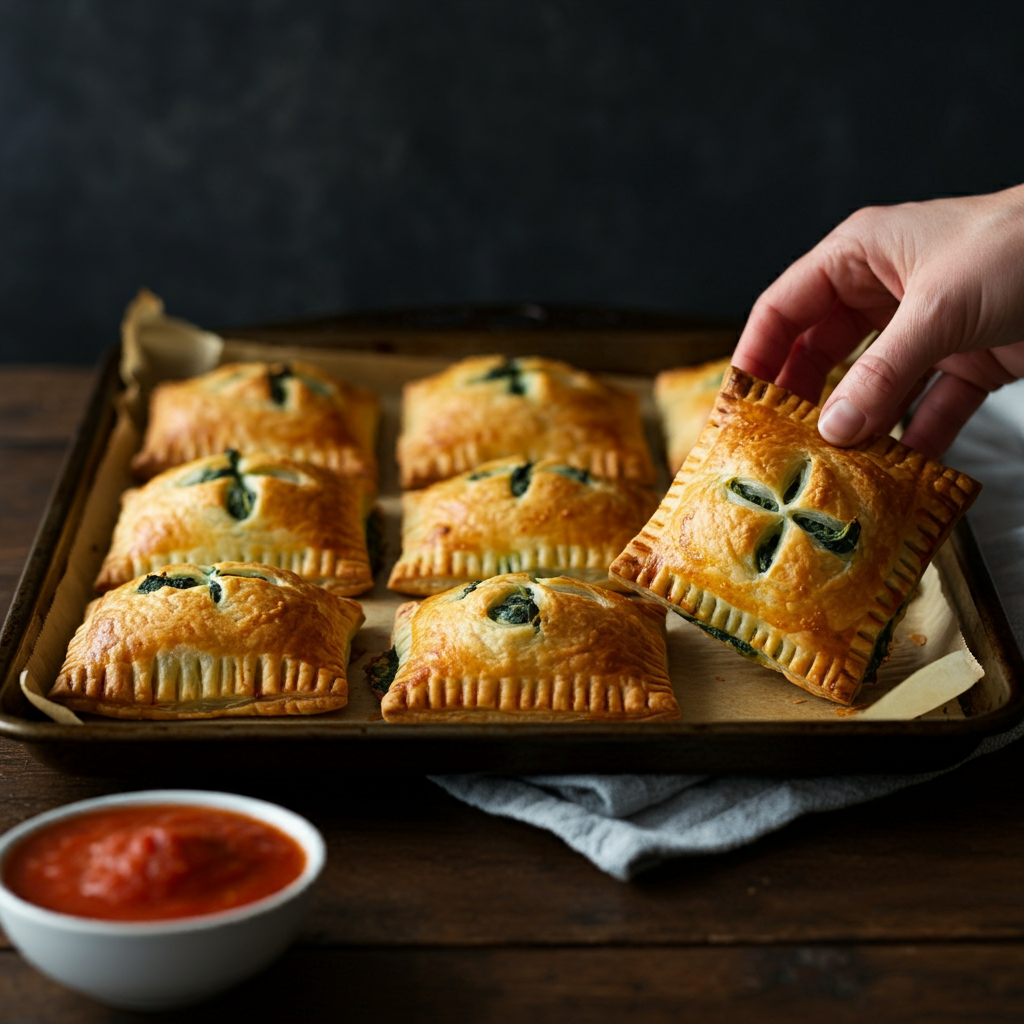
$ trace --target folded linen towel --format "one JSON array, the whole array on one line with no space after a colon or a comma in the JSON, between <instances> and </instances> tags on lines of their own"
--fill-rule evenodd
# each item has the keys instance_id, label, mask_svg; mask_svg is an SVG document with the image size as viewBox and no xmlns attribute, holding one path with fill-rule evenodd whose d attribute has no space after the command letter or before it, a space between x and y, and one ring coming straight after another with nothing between
<instances>
[{"instance_id":1,"label":"folded linen towel","mask_svg":"<svg viewBox=\"0 0 1024 1024\"><path fill-rule=\"evenodd\" d=\"M955 769L912 775L870 775L791 779L665 775L623 776L536 776L519 779L466 775L432 777L447 792L480 809L549 829L607 873L623 881L675 855L720 853L749 843L809 812L833 810L874 799ZM1024 380L993 394L964 430L947 461L982 481L986 487L969 515L1018 643L1024 648ZM966 760L997 750L1024 735L1024 722L1012 730L985 740Z\"/></svg>"}]
</instances>

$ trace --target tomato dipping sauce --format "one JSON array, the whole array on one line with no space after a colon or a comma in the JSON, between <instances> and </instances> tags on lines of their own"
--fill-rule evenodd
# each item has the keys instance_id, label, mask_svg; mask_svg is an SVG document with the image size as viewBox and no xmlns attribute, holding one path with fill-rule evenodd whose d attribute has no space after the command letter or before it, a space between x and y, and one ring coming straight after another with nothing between
<instances>
[{"instance_id":1,"label":"tomato dipping sauce","mask_svg":"<svg viewBox=\"0 0 1024 1024\"><path fill-rule=\"evenodd\" d=\"M59 821L28 836L12 850L3 868L3 883L19 897L41 907L76 916L122 921L150 921L209 914L244 905L274 893L296 879L305 868L306 856L300 844L280 830L249 816L208 807L170 804L166 805L132 805L87 813Z\"/></svg>"}]
</instances>

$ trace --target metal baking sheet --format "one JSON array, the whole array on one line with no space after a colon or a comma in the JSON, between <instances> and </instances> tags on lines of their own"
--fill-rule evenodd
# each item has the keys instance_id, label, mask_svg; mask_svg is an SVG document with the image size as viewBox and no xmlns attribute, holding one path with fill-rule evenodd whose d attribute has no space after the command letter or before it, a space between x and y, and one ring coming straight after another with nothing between
<instances>
[{"instance_id":1,"label":"metal baking sheet","mask_svg":"<svg viewBox=\"0 0 1024 1024\"><path fill-rule=\"evenodd\" d=\"M55 491L0 638L0 734L29 743L37 757L72 773L216 778L255 770L299 775L331 767L382 771L535 773L542 772L763 772L809 774L878 771L923 771L954 763L986 736L1008 727L1024 715L1020 684L1024 666L968 526L962 522L935 561L967 644L985 668L985 676L960 702L959 717L897 722L862 722L834 717L833 709L805 720L715 720L638 724L399 726L380 723L357 663L350 677L351 707L333 716L290 719L136 722L90 719L79 727L44 720L26 701L16 684L67 570L78 531L115 423L115 401L121 389L116 352L106 364ZM472 351L532 352L568 359L583 368L623 372L637 363L647 370L710 358L729 350L733 332L620 314L539 317L537 306L519 316L475 313L453 327L439 312L395 315L391 327L384 316L291 325L237 332L225 358L275 357L296 346L336 354L385 381L388 367L434 366ZM385 467L382 497L391 524L391 557L397 554L397 489L392 465L399 379L384 397L386 416L380 454ZM387 613L370 615L369 632L356 642L368 654L386 645ZM379 582L370 601L380 610L399 603ZM772 673L787 702L801 693Z\"/></svg>"}]
</instances>

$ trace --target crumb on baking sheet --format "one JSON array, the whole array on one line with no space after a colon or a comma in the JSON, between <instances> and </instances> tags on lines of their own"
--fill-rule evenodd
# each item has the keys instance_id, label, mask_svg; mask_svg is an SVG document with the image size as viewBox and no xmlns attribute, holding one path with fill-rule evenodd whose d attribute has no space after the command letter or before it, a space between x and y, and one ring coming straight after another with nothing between
<instances>
[{"instance_id":1,"label":"crumb on baking sheet","mask_svg":"<svg viewBox=\"0 0 1024 1024\"><path fill-rule=\"evenodd\" d=\"M927 642L927 638L925 635L918 633L911 633L909 636L910 641L918 647L923 647Z\"/></svg>"},{"instance_id":2,"label":"crumb on baking sheet","mask_svg":"<svg viewBox=\"0 0 1024 1024\"><path fill-rule=\"evenodd\" d=\"M724 677L723 677L716 675L715 677L716 681L724 683L725 681Z\"/></svg>"},{"instance_id":3,"label":"crumb on baking sheet","mask_svg":"<svg viewBox=\"0 0 1024 1024\"><path fill-rule=\"evenodd\" d=\"M843 707L835 709L835 714L840 717L852 715L866 709L870 705L866 704L856 704L849 707Z\"/></svg>"},{"instance_id":4,"label":"crumb on baking sheet","mask_svg":"<svg viewBox=\"0 0 1024 1024\"><path fill-rule=\"evenodd\" d=\"M802 698L798 698L793 700L794 705L795 704L799 704L806 703L808 699Z\"/></svg>"}]
</instances>

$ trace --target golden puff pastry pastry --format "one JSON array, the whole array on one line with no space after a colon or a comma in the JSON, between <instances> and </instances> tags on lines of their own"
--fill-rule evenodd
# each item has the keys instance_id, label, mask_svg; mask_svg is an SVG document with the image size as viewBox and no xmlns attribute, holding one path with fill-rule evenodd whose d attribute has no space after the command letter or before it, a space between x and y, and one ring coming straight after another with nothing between
<instances>
[{"instance_id":1,"label":"golden puff pastry pastry","mask_svg":"<svg viewBox=\"0 0 1024 1024\"><path fill-rule=\"evenodd\" d=\"M740 653L778 671L804 689L842 704L852 704L862 683L873 678L888 649L892 633L933 554L981 489L976 481L884 436L847 450L828 445L816 431L819 408L785 390L732 368L728 373L713 414L655 515L611 567L612 575L643 594L652 595Z\"/></svg>"},{"instance_id":2,"label":"golden puff pastry pastry","mask_svg":"<svg viewBox=\"0 0 1024 1024\"><path fill-rule=\"evenodd\" d=\"M660 416L666 446L667 462L671 473L677 473L708 419L730 361L729 357L694 366L663 371L654 380L654 395Z\"/></svg>"},{"instance_id":3,"label":"golden puff pastry pastry","mask_svg":"<svg viewBox=\"0 0 1024 1024\"><path fill-rule=\"evenodd\" d=\"M637 396L560 362L536 357L509 359L496 355L465 358L438 375L406 384L403 397L403 427L397 450L402 487L417 488L453 476L494 459L513 455L532 462L551 456L599 477L654 483L654 469L645 440Z\"/></svg>"},{"instance_id":4,"label":"golden puff pastry pastry","mask_svg":"<svg viewBox=\"0 0 1024 1024\"><path fill-rule=\"evenodd\" d=\"M99 591L108 590L169 563L259 562L289 569L318 584L330 586L338 595L355 595L374 586L364 524L368 510L367 482L359 477L344 477L321 467L262 452L244 456L233 450L163 472L140 488L125 491L111 546L95 584Z\"/></svg>"},{"instance_id":5,"label":"golden puff pastry pastry","mask_svg":"<svg viewBox=\"0 0 1024 1024\"><path fill-rule=\"evenodd\" d=\"M247 452L259 450L279 454L345 474L362 475L376 483L375 439L379 414L377 396L342 382L310 363L229 363L207 374L182 381L163 382L153 390L143 448L133 459L133 470L144 480L179 464L232 449Z\"/></svg>"},{"instance_id":6,"label":"golden puff pastry pastry","mask_svg":"<svg viewBox=\"0 0 1024 1024\"><path fill-rule=\"evenodd\" d=\"M239 716L312 714L339 709L348 702L347 669L352 638L364 619L359 604L323 589L286 570L258 564L225 562L210 566L168 565L157 573L134 579L92 602L68 649L66 660L48 697L74 710L127 719L176 719Z\"/></svg>"},{"instance_id":7,"label":"golden puff pastry pastry","mask_svg":"<svg viewBox=\"0 0 1024 1024\"><path fill-rule=\"evenodd\" d=\"M376 689L383 690L382 713L387 722L487 722L616 721L678 718L679 711L667 673L664 611L658 606L564 577L537 580L525 573L499 576L401 606L396 615L392 651L383 663L395 671L378 676Z\"/></svg>"},{"instance_id":8,"label":"golden puff pastry pastry","mask_svg":"<svg viewBox=\"0 0 1024 1024\"><path fill-rule=\"evenodd\" d=\"M610 585L608 565L647 520L659 503L652 488L626 481L605 481L558 459L543 459L533 463L515 457L486 463L471 472L403 495L402 553L390 576L389 589L419 595L439 593L463 582L483 579L497 574L523 571L539 576L567 575L597 584Z\"/></svg>"}]
</instances>

